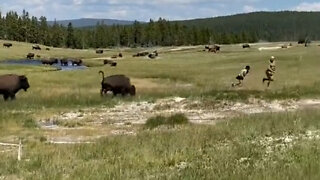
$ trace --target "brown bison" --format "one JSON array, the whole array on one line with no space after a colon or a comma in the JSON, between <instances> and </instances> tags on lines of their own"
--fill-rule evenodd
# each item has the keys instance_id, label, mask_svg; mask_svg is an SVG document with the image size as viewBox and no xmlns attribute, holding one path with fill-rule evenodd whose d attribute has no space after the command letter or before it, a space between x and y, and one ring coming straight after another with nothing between
<instances>
[{"instance_id":1,"label":"brown bison","mask_svg":"<svg viewBox=\"0 0 320 180\"><path fill-rule=\"evenodd\" d=\"M243 44L242 47L245 48L250 48L250 45L248 44Z\"/></svg>"},{"instance_id":2,"label":"brown bison","mask_svg":"<svg viewBox=\"0 0 320 180\"><path fill-rule=\"evenodd\" d=\"M32 50L41 50L41 47L38 45L32 45Z\"/></svg>"},{"instance_id":3,"label":"brown bison","mask_svg":"<svg viewBox=\"0 0 320 180\"><path fill-rule=\"evenodd\" d=\"M72 66L77 65L77 66L81 66L83 62L81 59L71 59Z\"/></svg>"},{"instance_id":4,"label":"brown bison","mask_svg":"<svg viewBox=\"0 0 320 180\"><path fill-rule=\"evenodd\" d=\"M104 51L102 50L96 50L96 54L103 54Z\"/></svg>"},{"instance_id":5,"label":"brown bison","mask_svg":"<svg viewBox=\"0 0 320 180\"><path fill-rule=\"evenodd\" d=\"M121 58L124 56L122 55L124 54L120 53L117 55Z\"/></svg>"},{"instance_id":6,"label":"brown bison","mask_svg":"<svg viewBox=\"0 0 320 180\"><path fill-rule=\"evenodd\" d=\"M219 50L220 52L220 46L216 45L212 46L214 47L209 47L208 52L212 52L217 53Z\"/></svg>"},{"instance_id":7,"label":"brown bison","mask_svg":"<svg viewBox=\"0 0 320 180\"><path fill-rule=\"evenodd\" d=\"M155 59L156 58L156 54L154 53L152 53L147 56L151 59Z\"/></svg>"},{"instance_id":8,"label":"brown bison","mask_svg":"<svg viewBox=\"0 0 320 180\"><path fill-rule=\"evenodd\" d=\"M138 53L133 55L133 57L138 57L143 56L141 57L146 56L150 53L148 52L138 52Z\"/></svg>"},{"instance_id":9,"label":"brown bison","mask_svg":"<svg viewBox=\"0 0 320 180\"><path fill-rule=\"evenodd\" d=\"M60 60L61 67L62 66L68 66L68 59L64 58Z\"/></svg>"},{"instance_id":10,"label":"brown bison","mask_svg":"<svg viewBox=\"0 0 320 180\"><path fill-rule=\"evenodd\" d=\"M50 47L49 49L48 47L44 50L49 51L50 51Z\"/></svg>"},{"instance_id":11,"label":"brown bison","mask_svg":"<svg viewBox=\"0 0 320 180\"><path fill-rule=\"evenodd\" d=\"M129 78L124 75L114 75L106 77L104 77L104 73L103 71L99 71L99 74L102 74L101 89L100 93L101 95L102 96L108 92L111 91L115 97L117 94L121 94L123 96L129 94L133 96L136 94L136 89L134 85L131 85L130 80Z\"/></svg>"},{"instance_id":12,"label":"brown bison","mask_svg":"<svg viewBox=\"0 0 320 180\"><path fill-rule=\"evenodd\" d=\"M58 63L58 59L56 58L50 58L49 60L45 59L46 60L41 60L42 64L47 65L45 64L50 65L57 64Z\"/></svg>"},{"instance_id":13,"label":"brown bison","mask_svg":"<svg viewBox=\"0 0 320 180\"><path fill-rule=\"evenodd\" d=\"M111 58L115 59L119 56L118 55L115 55L111 56Z\"/></svg>"},{"instance_id":14,"label":"brown bison","mask_svg":"<svg viewBox=\"0 0 320 180\"><path fill-rule=\"evenodd\" d=\"M35 55L34 53L28 53L26 57L28 58L26 59L33 59Z\"/></svg>"},{"instance_id":15,"label":"brown bison","mask_svg":"<svg viewBox=\"0 0 320 180\"><path fill-rule=\"evenodd\" d=\"M20 75L9 74L5 75L1 75L0 78L0 94L2 94L5 101L10 97L12 101L13 100L15 99L15 94L21 89L23 89L25 92L30 86L27 77L23 75Z\"/></svg>"},{"instance_id":16,"label":"brown bison","mask_svg":"<svg viewBox=\"0 0 320 180\"><path fill-rule=\"evenodd\" d=\"M117 63L111 60L105 60L103 61L104 65L107 64L111 64L109 65L114 67L118 64Z\"/></svg>"},{"instance_id":17,"label":"brown bison","mask_svg":"<svg viewBox=\"0 0 320 180\"><path fill-rule=\"evenodd\" d=\"M8 48L12 47L12 43L3 43L3 47L7 47Z\"/></svg>"}]
</instances>

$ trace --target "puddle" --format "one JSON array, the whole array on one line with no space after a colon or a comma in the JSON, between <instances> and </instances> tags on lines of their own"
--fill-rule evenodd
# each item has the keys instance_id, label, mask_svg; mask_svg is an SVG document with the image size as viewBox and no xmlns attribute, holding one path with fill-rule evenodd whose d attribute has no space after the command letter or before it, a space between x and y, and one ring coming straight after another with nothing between
<instances>
[{"instance_id":1,"label":"puddle","mask_svg":"<svg viewBox=\"0 0 320 180\"><path fill-rule=\"evenodd\" d=\"M47 65L43 65L41 61L42 60L6 60L1 62L2 64L15 65L23 65L40 66L49 66ZM61 66L61 63L59 59L57 64L53 64L52 67L56 68L58 70L65 71L76 70L80 70L87 69L87 67L83 65L77 66L78 65L73 66L71 62L72 61L68 61L68 65L66 66Z\"/></svg>"}]
</instances>

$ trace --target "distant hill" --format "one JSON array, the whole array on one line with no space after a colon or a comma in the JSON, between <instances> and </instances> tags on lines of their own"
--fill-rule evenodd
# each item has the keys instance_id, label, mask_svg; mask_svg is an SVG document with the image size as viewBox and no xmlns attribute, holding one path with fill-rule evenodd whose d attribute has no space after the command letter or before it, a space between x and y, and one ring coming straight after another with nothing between
<instances>
[{"instance_id":1,"label":"distant hill","mask_svg":"<svg viewBox=\"0 0 320 180\"><path fill-rule=\"evenodd\" d=\"M251 13L217 17L209 18L198 19L179 21L175 21L177 22L190 27L193 26L201 28L207 28L211 31L222 34L225 33L229 33L240 34L244 32L254 34L257 38L266 40L271 41L292 40L296 40L300 38L308 37L311 39L320 39L320 12L307 12L285 11L279 12L255 12Z\"/></svg>"},{"instance_id":2,"label":"distant hill","mask_svg":"<svg viewBox=\"0 0 320 180\"><path fill-rule=\"evenodd\" d=\"M80 18L82 19L65 20L61 20L55 21L59 24L64 25L62 26L67 26L69 23L70 22L72 23L73 27L81 28L82 27L89 27L96 26L99 21L100 24L103 23L106 25L130 25L134 23L134 21L119 20L113 19L102 19L84 18ZM54 21L49 21L48 23L49 25L53 25L54 23Z\"/></svg>"}]
</instances>

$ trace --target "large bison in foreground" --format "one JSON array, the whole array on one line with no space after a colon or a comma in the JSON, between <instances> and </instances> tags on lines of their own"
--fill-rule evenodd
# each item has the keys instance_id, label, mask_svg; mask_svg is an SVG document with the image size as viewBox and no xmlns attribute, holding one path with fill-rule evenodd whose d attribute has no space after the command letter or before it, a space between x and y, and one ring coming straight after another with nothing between
<instances>
[{"instance_id":1,"label":"large bison in foreground","mask_svg":"<svg viewBox=\"0 0 320 180\"><path fill-rule=\"evenodd\" d=\"M15 99L15 94L21 89L23 89L25 92L30 86L27 77L23 75L19 75L10 74L6 75L1 75L0 78L0 94L2 94L5 101L10 97L12 101L13 100Z\"/></svg>"},{"instance_id":2,"label":"large bison in foreground","mask_svg":"<svg viewBox=\"0 0 320 180\"><path fill-rule=\"evenodd\" d=\"M135 95L136 91L136 89L134 85L131 85L130 80L129 78L124 75L114 75L106 77L104 77L104 73L103 71L99 71L99 74L102 74L101 91L100 90L101 96L102 96L108 92L109 91L111 91L115 97L117 94L121 94L123 96L129 94L133 96Z\"/></svg>"}]
</instances>

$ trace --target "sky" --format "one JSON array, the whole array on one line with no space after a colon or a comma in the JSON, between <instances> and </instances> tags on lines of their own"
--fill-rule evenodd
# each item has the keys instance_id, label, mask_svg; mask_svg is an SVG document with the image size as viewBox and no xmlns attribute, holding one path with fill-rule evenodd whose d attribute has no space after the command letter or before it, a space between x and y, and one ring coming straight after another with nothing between
<instances>
[{"instance_id":1,"label":"sky","mask_svg":"<svg viewBox=\"0 0 320 180\"><path fill-rule=\"evenodd\" d=\"M129 20L148 21L152 19L156 20L160 17L170 20L178 20L213 17L220 16L259 11L277 11L286 10L309 11L320 11L320 0L0 0L0 10L3 14L11 10L16 11L21 14L24 8L30 15L39 17L44 15L49 20L64 20L84 18L101 18L112 19Z\"/></svg>"}]
</instances>

